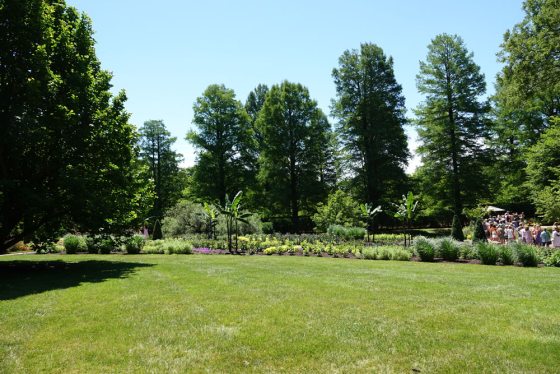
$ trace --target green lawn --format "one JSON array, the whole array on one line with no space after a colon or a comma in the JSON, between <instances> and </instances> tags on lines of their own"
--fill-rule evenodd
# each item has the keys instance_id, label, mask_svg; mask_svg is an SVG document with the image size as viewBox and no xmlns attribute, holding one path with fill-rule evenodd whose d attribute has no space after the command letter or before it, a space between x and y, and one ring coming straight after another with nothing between
<instances>
[{"instance_id":1,"label":"green lawn","mask_svg":"<svg viewBox=\"0 0 560 374\"><path fill-rule=\"evenodd\" d=\"M0 256L0 372L12 373L55 372L67 373L178 372L410 372L414 369L427 372L558 372L560 363L560 268L495 267L475 265L353 260L308 257L119 255L37 256ZM50 265L34 264L28 261L49 261Z\"/></svg>"}]
</instances>

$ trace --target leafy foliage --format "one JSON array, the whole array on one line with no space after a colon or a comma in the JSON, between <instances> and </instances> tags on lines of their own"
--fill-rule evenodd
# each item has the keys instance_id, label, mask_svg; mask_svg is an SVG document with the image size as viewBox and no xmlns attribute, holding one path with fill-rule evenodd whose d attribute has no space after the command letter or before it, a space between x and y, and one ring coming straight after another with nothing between
<instances>
[{"instance_id":1,"label":"leafy foliage","mask_svg":"<svg viewBox=\"0 0 560 374\"><path fill-rule=\"evenodd\" d=\"M456 261L459 257L460 251L460 247L457 242L450 238L444 238L437 241L438 246L438 250L439 254L443 260L448 261Z\"/></svg>"},{"instance_id":2,"label":"leafy foliage","mask_svg":"<svg viewBox=\"0 0 560 374\"><path fill-rule=\"evenodd\" d=\"M140 137L140 158L145 163L149 170L150 176L154 183L155 198L153 207L149 214L151 216L161 217L164 211L176 203L180 196L182 189L180 181L179 164L182 160L182 156L173 151L172 147L176 140L167 130L163 121L151 120L144 122L143 126L139 129Z\"/></svg>"},{"instance_id":3,"label":"leafy foliage","mask_svg":"<svg viewBox=\"0 0 560 374\"><path fill-rule=\"evenodd\" d=\"M329 161L330 124L325 116L310 97L308 89L300 84L285 81L281 84L272 86L268 93L255 126L263 138L259 159L259 178L267 198L269 208L281 214L289 214L291 218L292 232L299 232L300 211L313 212L315 204L324 200L328 193L329 185L326 181L327 165Z\"/></svg>"},{"instance_id":4,"label":"leafy foliage","mask_svg":"<svg viewBox=\"0 0 560 374\"><path fill-rule=\"evenodd\" d=\"M421 236L419 236L414 238L413 244L415 253L420 257L421 261L429 262L433 262L435 258L436 254L436 248L433 242L426 238Z\"/></svg>"},{"instance_id":5,"label":"leafy foliage","mask_svg":"<svg viewBox=\"0 0 560 374\"><path fill-rule=\"evenodd\" d=\"M126 239L125 244L125 249L128 254L136 254L140 253L145 244L145 240L143 236L141 235L134 235Z\"/></svg>"},{"instance_id":6,"label":"leafy foliage","mask_svg":"<svg viewBox=\"0 0 560 374\"><path fill-rule=\"evenodd\" d=\"M528 180L527 185L530 189L532 199L537 208L537 213L542 215L544 221L551 223L556 221L560 221L560 116L554 123L554 124L540 136L538 141L531 147L527 151L527 170Z\"/></svg>"},{"instance_id":7,"label":"leafy foliage","mask_svg":"<svg viewBox=\"0 0 560 374\"><path fill-rule=\"evenodd\" d=\"M524 266L531 267L537 267L540 261L540 257L535 246L521 243L515 243L511 245L519 262Z\"/></svg>"},{"instance_id":8,"label":"leafy foliage","mask_svg":"<svg viewBox=\"0 0 560 374\"><path fill-rule=\"evenodd\" d=\"M434 200L439 200L443 209L452 209L455 215L461 215L464 203L472 204L481 193L482 168L485 158L484 149L481 145L486 133L486 114L489 107L478 99L486 90L484 76L473 60L473 54L468 52L462 39L455 35L442 34L435 37L429 46L426 61L420 62L420 72L417 76L417 84L419 92L425 95L425 100L416 110L418 132L421 144L417 151L422 155L423 164L419 172L422 176L423 194L435 195Z\"/></svg>"},{"instance_id":9,"label":"leafy foliage","mask_svg":"<svg viewBox=\"0 0 560 374\"><path fill-rule=\"evenodd\" d=\"M187 140L197 149L197 159L192 180L193 184L192 189L199 199L219 202L223 205L225 201L225 195L230 192L249 188L254 184L255 166L255 143L250 119L241 102L235 99L235 92L222 85L210 85L196 101L193 107L194 115L193 123L198 129L187 134Z\"/></svg>"},{"instance_id":10,"label":"leafy foliage","mask_svg":"<svg viewBox=\"0 0 560 374\"><path fill-rule=\"evenodd\" d=\"M337 91L337 99L333 102L332 115L338 118L337 130L343 150L344 176L350 179L350 184L363 201L377 205L390 200L402 192L402 186L406 180L404 170L408 157L407 139L403 129L406 122L404 99L401 86L397 82L394 75L392 58L386 56L381 48L373 44L365 43L360 46L360 50L346 50L339 59L339 67L334 69L332 73Z\"/></svg>"},{"instance_id":11,"label":"leafy foliage","mask_svg":"<svg viewBox=\"0 0 560 374\"><path fill-rule=\"evenodd\" d=\"M0 11L0 120L2 124L0 182L0 248L7 248L25 237L40 241L54 239L62 227L83 232L103 227L108 231L118 231L141 221L145 208L151 204L150 198L151 184L141 180L143 169L137 162L137 135L124 108L126 96L122 91L115 95L111 94L111 74L103 69L95 53L91 20L62 1L44 1L22 0L1 2Z\"/></svg>"},{"instance_id":12,"label":"leafy foliage","mask_svg":"<svg viewBox=\"0 0 560 374\"><path fill-rule=\"evenodd\" d=\"M69 234L64 237L63 241L65 249L67 254L75 254L75 253L84 251L87 249L87 245L84 237L70 234Z\"/></svg>"},{"instance_id":13,"label":"leafy foliage","mask_svg":"<svg viewBox=\"0 0 560 374\"><path fill-rule=\"evenodd\" d=\"M451 235L453 239L460 241L464 241L465 237L464 239L463 229L459 215L455 214L453 217Z\"/></svg>"},{"instance_id":14,"label":"leafy foliage","mask_svg":"<svg viewBox=\"0 0 560 374\"><path fill-rule=\"evenodd\" d=\"M486 242L487 240L486 234L483 227L481 219L476 219L472 222L474 227L472 241L475 242L479 241Z\"/></svg>"},{"instance_id":15,"label":"leafy foliage","mask_svg":"<svg viewBox=\"0 0 560 374\"><path fill-rule=\"evenodd\" d=\"M496 265L497 262L500 256L500 251L498 247L494 244L483 242L476 243L476 247L478 254L479 258L483 264L488 265Z\"/></svg>"},{"instance_id":16,"label":"leafy foliage","mask_svg":"<svg viewBox=\"0 0 560 374\"><path fill-rule=\"evenodd\" d=\"M327 204L319 203L317 206L317 211L312 218L316 226L316 230L320 232L325 232L330 225L349 226L356 226L363 225L360 207L356 201L348 194L341 190L337 190L328 196Z\"/></svg>"},{"instance_id":17,"label":"leafy foliage","mask_svg":"<svg viewBox=\"0 0 560 374\"><path fill-rule=\"evenodd\" d=\"M332 225L328 227L327 233L335 237L345 240L363 240L366 234L366 230L362 227L348 227L337 225Z\"/></svg>"}]
</instances>

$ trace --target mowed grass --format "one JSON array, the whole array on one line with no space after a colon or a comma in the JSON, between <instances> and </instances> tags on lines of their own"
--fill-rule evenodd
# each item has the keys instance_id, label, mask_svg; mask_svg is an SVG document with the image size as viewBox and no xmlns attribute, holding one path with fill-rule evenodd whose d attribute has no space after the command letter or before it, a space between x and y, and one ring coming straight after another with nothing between
<instances>
[{"instance_id":1,"label":"mowed grass","mask_svg":"<svg viewBox=\"0 0 560 374\"><path fill-rule=\"evenodd\" d=\"M191 372L342 372L527 372L558 372L560 365L560 269L542 268L496 267L476 265L373 261L304 257L166 255L52 256L5 256L0 259L0 373L58 372L62 373ZM48 265L31 263L46 260Z\"/></svg>"}]
</instances>

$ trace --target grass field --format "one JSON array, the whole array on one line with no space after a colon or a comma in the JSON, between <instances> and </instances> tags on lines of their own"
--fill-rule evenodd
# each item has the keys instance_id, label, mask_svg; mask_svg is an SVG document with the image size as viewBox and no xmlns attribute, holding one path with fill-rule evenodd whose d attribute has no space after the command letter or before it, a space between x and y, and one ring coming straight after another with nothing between
<instances>
[{"instance_id":1,"label":"grass field","mask_svg":"<svg viewBox=\"0 0 560 374\"><path fill-rule=\"evenodd\" d=\"M117 255L41 256L0 256L0 373L58 372L62 373L191 372L344 372L558 372L560 363L560 269L352 260L306 257Z\"/></svg>"}]
</instances>

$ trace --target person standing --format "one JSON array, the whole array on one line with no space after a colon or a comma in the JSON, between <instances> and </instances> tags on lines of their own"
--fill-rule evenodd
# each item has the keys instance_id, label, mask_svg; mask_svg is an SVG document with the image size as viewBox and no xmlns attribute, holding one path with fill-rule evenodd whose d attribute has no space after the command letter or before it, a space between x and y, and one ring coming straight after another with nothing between
<instances>
[{"instance_id":1,"label":"person standing","mask_svg":"<svg viewBox=\"0 0 560 374\"><path fill-rule=\"evenodd\" d=\"M542 246L546 247L550 246L551 240L551 236L547 229L545 227L540 234L541 243Z\"/></svg>"},{"instance_id":2,"label":"person standing","mask_svg":"<svg viewBox=\"0 0 560 374\"><path fill-rule=\"evenodd\" d=\"M552 233L552 247L556 248L560 248L560 234L559 227L555 225L554 230Z\"/></svg>"},{"instance_id":3,"label":"person standing","mask_svg":"<svg viewBox=\"0 0 560 374\"><path fill-rule=\"evenodd\" d=\"M505 230L505 232L506 244L513 243L515 238L514 230L512 226L510 225L508 225Z\"/></svg>"},{"instance_id":4,"label":"person standing","mask_svg":"<svg viewBox=\"0 0 560 374\"><path fill-rule=\"evenodd\" d=\"M521 233L521 238L523 243L528 244L532 244L533 242L533 240L531 232L529 226L524 226L520 233Z\"/></svg>"},{"instance_id":5,"label":"person standing","mask_svg":"<svg viewBox=\"0 0 560 374\"><path fill-rule=\"evenodd\" d=\"M541 236L541 229L540 225L535 225L533 232L534 244L538 246L540 246L542 245Z\"/></svg>"}]
</instances>

